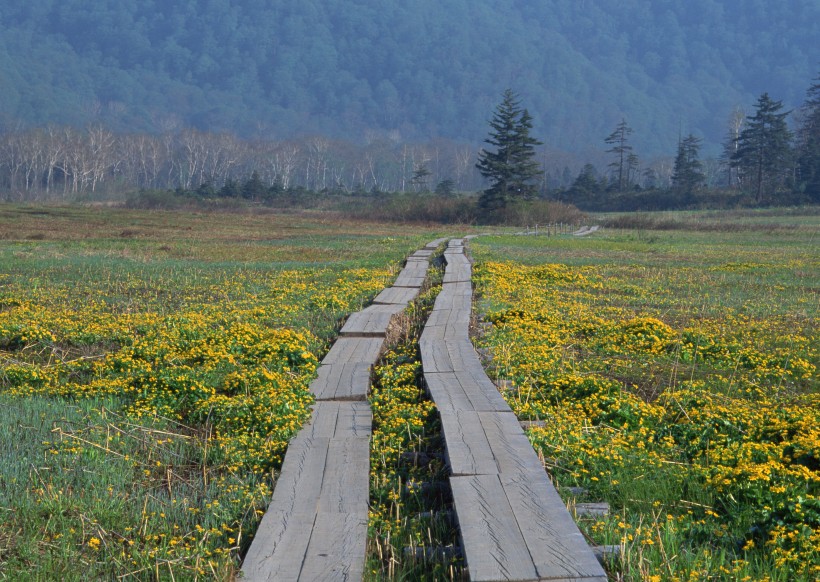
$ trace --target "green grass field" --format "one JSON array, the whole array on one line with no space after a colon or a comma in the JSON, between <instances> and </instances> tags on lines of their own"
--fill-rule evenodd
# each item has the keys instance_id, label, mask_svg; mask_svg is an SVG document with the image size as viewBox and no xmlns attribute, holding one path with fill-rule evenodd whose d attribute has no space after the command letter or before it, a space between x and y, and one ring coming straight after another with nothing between
<instances>
[{"instance_id":1,"label":"green grass field","mask_svg":"<svg viewBox=\"0 0 820 582\"><path fill-rule=\"evenodd\" d=\"M326 213L285 214L150 212L108 208L4 206L0 208L0 580L150 579L155 580L231 579L268 499L288 440L305 420L311 399L306 387L346 314L360 309L397 274L403 257L438 236L482 232L468 227L454 232L350 220ZM507 381L505 395L520 417L549 419L548 428L529 432L560 485L585 487L583 500L608 501L614 511L608 519L580 519L593 543L620 545L622 553L607 565L614 577L629 579L813 579L818 563L820 457L817 322L820 281L820 215L790 211L596 216L605 228L589 237L485 236L473 241L479 309L489 323L476 338L492 375ZM459 560L415 560L403 548L450 546L457 538L446 517L446 494L426 486L443 478L435 413L419 388L417 358L410 329L375 370L370 579L461 579ZM403 452L433 452L429 465L408 464ZM423 312L434 289L412 309Z\"/></svg>"}]
</instances>

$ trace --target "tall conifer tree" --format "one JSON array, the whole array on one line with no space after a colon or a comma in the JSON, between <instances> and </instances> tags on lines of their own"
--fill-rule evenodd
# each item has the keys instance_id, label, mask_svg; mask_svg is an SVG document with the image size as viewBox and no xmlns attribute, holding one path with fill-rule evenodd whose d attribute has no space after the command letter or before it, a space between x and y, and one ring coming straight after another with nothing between
<instances>
[{"instance_id":1,"label":"tall conifer tree","mask_svg":"<svg viewBox=\"0 0 820 582\"><path fill-rule=\"evenodd\" d=\"M820 76L807 92L807 100L803 108L803 119L798 134L798 169L799 187L812 203L820 203Z\"/></svg>"},{"instance_id":2,"label":"tall conifer tree","mask_svg":"<svg viewBox=\"0 0 820 582\"><path fill-rule=\"evenodd\" d=\"M529 135L532 128L532 117L526 109L522 109L519 100L512 90L507 89L490 122L491 132L485 142L495 147L495 152L482 149L479 153L477 167L481 174L491 181L490 187L482 192L479 203L484 219L491 221L495 218L497 212L504 209L510 201L517 199L524 200L531 199L536 191L534 181L541 171L539 165L535 160L535 147L542 143Z\"/></svg>"},{"instance_id":3,"label":"tall conifer tree","mask_svg":"<svg viewBox=\"0 0 820 582\"><path fill-rule=\"evenodd\" d=\"M767 93L763 93L757 101L755 115L747 119L747 123L737 139L737 147L731 159L732 166L738 168L742 188L754 193L756 203L772 202L775 194L786 186L792 167L792 150L791 146L792 134L788 128L786 119L790 112L781 112L783 102L772 100Z\"/></svg>"}]
</instances>

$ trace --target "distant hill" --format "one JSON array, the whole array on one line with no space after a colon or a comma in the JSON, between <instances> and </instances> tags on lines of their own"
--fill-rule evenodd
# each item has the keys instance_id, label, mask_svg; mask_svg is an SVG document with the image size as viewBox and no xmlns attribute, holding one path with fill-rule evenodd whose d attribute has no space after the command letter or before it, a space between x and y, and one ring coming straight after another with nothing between
<instances>
[{"instance_id":1,"label":"distant hill","mask_svg":"<svg viewBox=\"0 0 820 582\"><path fill-rule=\"evenodd\" d=\"M575 151L603 147L603 139L624 116L634 129L633 141L639 154L672 154L680 130L705 137L707 150L716 148L726 131L729 114L735 106L749 107L763 90L792 108L802 103L805 91L820 68L820 2L813 0L779 2L712 0L622 0L616 3L590 0L299 0L5 0L0 8L0 122L6 126L102 121L121 131L158 131L178 126L276 138L315 133L357 140L391 133L405 139L424 140L439 136L478 142L486 135L486 122L505 87L513 87L535 118L535 134L552 147Z\"/></svg>"}]
</instances>

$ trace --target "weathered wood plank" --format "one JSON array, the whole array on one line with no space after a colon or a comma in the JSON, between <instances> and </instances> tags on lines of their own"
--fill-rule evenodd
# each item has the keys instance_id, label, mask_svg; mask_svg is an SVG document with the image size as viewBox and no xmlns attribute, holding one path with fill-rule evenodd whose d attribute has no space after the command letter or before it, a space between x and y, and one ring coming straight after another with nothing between
<instances>
[{"instance_id":1,"label":"weathered wood plank","mask_svg":"<svg viewBox=\"0 0 820 582\"><path fill-rule=\"evenodd\" d=\"M586 580L592 582L606 582L606 575L543 469L529 473L502 473L499 477L506 497L515 516L534 562L539 579L560 580Z\"/></svg>"},{"instance_id":2,"label":"weathered wood plank","mask_svg":"<svg viewBox=\"0 0 820 582\"><path fill-rule=\"evenodd\" d=\"M467 336L468 329L471 318L471 310L469 307L465 309L433 310L428 318L426 326L436 327L434 326L459 325L463 326L464 336Z\"/></svg>"},{"instance_id":3,"label":"weathered wood plank","mask_svg":"<svg viewBox=\"0 0 820 582\"><path fill-rule=\"evenodd\" d=\"M365 400L370 388L370 377L371 365L363 362L344 362L346 363L326 364L320 365L317 371L317 378L310 383L310 390L319 401L334 400Z\"/></svg>"},{"instance_id":4,"label":"weathered wood plank","mask_svg":"<svg viewBox=\"0 0 820 582\"><path fill-rule=\"evenodd\" d=\"M442 244L448 240L447 238L438 238L426 244L425 248L434 250L436 249Z\"/></svg>"},{"instance_id":5,"label":"weathered wood plank","mask_svg":"<svg viewBox=\"0 0 820 582\"><path fill-rule=\"evenodd\" d=\"M424 330L423 338L419 342L423 369L424 373L451 372L459 372L467 370L478 357L470 341L466 338L458 339L445 339L445 329L438 327Z\"/></svg>"},{"instance_id":6,"label":"weathered wood plank","mask_svg":"<svg viewBox=\"0 0 820 582\"><path fill-rule=\"evenodd\" d=\"M340 334L349 336L368 337L383 337L393 317L405 308L401 305L371 305L363 310L352 314L342 328Z\"/></svg>"},{"instance_id":7,"label":"weathered wood plank","mask_svg":"<svg viewBox=\"0 0 820 582\"><path fill-rule=\"evenodd\" d=\"M367 534L367 512L362 513L318 513L299 579L299 582L326 581L350 582L363 579Z\"/></svg>"},{"instance_id":8,"label":"weathered wood plank","mask_svg":"<svg viewBox=\"0 0 820 582\"><path fill-rule=\"evenodd\" d=\"M364 402L347 401L343 402L335 401L322 401L314 403L311 418L302 428L299 433L298 438L322 438L369 437L372 430L372 412L368 403Z\"/></svg>"},{"instance_id":9,"label":"weathered wood plank","mask_svg":"<svg viewBox=\"0 0 820 582\"><path fill-rule=\"evenodd\" d=\"M402 270L402 273L415 276L425 276L429 267L429 262L426 260L408 260Z\"/></svg>"},{"instance_id":10,"label":"weathered wood plank","mask_svg":"<svg viewBox=\"0 0 820 582\"><path fill-rule=\"evenodd\" d=\"M452 476L497 474L499 470L491 445L488 441L486 434L479 421L478 412L458 409L454 410L440 409L440 416L445 443L446 459Z\"/></svg>"},{"instance_id":11,"label":"weathered wood plank","mask_svg":"<svg viewBox=\"0 0 820 582\"><path fill-rule=\"evenodd\" d=\"M353 337L341 337L336 340L331 348L322 360L321 364L330 364L350 362L360 362L372 365L377 362L383 347L383 338Z\"/></svg>"},{"instance_id":12,"label":"weathered wood plank","mask_svg":"<svg viewBox=\"0 0 820 582\"><path fill-rule=\"evenodd\" d=\"M363 512L366 518L368 508L369 460L369 437L350 437L332 439L329 444L329 449L318 507L320 512L339 513L359 513Z\"/></svg>"},{"instance_id":13,"label":"weathered wood plank","mask_svg":"<svg viewBox=\"0 0 820 582\"><path fill-rule=\"evenodd\" d=\"M604 502L598 502L596 503L576 503L574 507L575 515L579 517L585 516L586 517L600 517L609 515L610 511L610 507L608 503Z\"/></svg>"},{"instance_id":14,"label":"weathered wood plank","mask_svg":"<svg viewBox=\"0 0 820 582\"><path fill-rule=\"evenodd\" d=\"M253 581L298 580L315 519L326 463L329 438L297 438L291 442L269 506L262 520L242 566L243 579Z\"/></svg>"},{"instance_id":15,"label":"weathered wood plank","mask_svg":"<svg viewBox=\"0 0 820 582\"><path fill-rule=\"evenodd\" d=\"M481 385L471 381L465 382L459 374L454 372L424 374L428 391L440 412L459 410L489 412L508 412L510 408L497 391L493 392L485 389Z\"/></svg>"},{"instance_id":16,"label":"weathered wood plank","mask_svg":"<svg viewBox=\"0 0 820 582\"><path fill-rule=\"evenodd\" d=\"M531 556L500 481L498 475L475 475L473 476L451 477L450 481L462 539L462 546L471 580L475 582L528 581L537 579L537 572Z\"/></svg>"},{"instance_id":17,"label":"weathered wood plank","mask_svg":"<svg viewBox=\"0 0 820 582\"><path fill-rule=\"evenodd\" d=\"M508 412L477 412L478 419L483 429L494 456L500 474L527 474L544 473L544 468L537 454L518 424L515 414L508 408Z\"/></svg>"},{"instance_id":18,"label":"weathered wood plank","mask_svg":"<svg viewBox=\"0 0 820 582\"><path fill-rule=\"evenodd\" d=\"M424 284L425 276L414 275L413 273L409 273L401 272L393 284L394 287L406 287L419 288Z\"/></svg>"},{"instance_id":19,"label":"weathered wood plank","mask_svg":"<svg viewBox=\"0 0 820 582\"><path fill-rule=\"evenodd\" d=\"M407 305L417 297L419 293L419 287L390 287L383 290L373 301L374 304L386 304Z\"/></svg>"},{"instance_id":20,"label":"weathered wood plank","mask_svg":"<svg viewBox=\"0 0 820 582\"><path fill-rule=\"evenodd\" d=\"M443 283L470 282L472 277L472 267L469 265L463 265L447 266L443 279Z\"/></svg>"}]
</instances>

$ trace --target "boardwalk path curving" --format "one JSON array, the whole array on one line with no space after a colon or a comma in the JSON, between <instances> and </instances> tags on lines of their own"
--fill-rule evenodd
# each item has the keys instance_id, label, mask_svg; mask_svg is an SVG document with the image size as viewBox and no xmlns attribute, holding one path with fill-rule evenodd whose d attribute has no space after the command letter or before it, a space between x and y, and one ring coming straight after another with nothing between
<instances>
[{"instance_id":1,"label":"boardwalk path curving","mask_svg":"<svg viewBox=\"0 0 820 582\"><path fill-rule=\"evenodd\" d=\"M372 414L366 399L370 385L370 369L378 360L391 319L417 296L424 281L431 256L444 239L439 239L413 254L391 288L385 289L371 306L350 316L340 332L340 336L323 360L309 389L317 397L310 420L290 443L269 505L243 563L241 574L243 580L254 581L312 582L321 580L354 581L362 579L366 553L369 489L369 444L372 426Z\"/></svg>"},{"instance_id":2,"label":"boardwalk path curving","mask_svg":"<svg viewBox=\"0 0 820 582\"><path fill-rule=\"evenodd\" d=\"M445 253L447 264L441 291L420 339L423 370L428 390L440 413L455 509L460 530L462 548L472 581L549 580L605 582L608 578L560 498L512 411L485 373L468 336L472 300L471 265L465 253L462 240L451 240Z\"/></svg>"}]
</instances>

